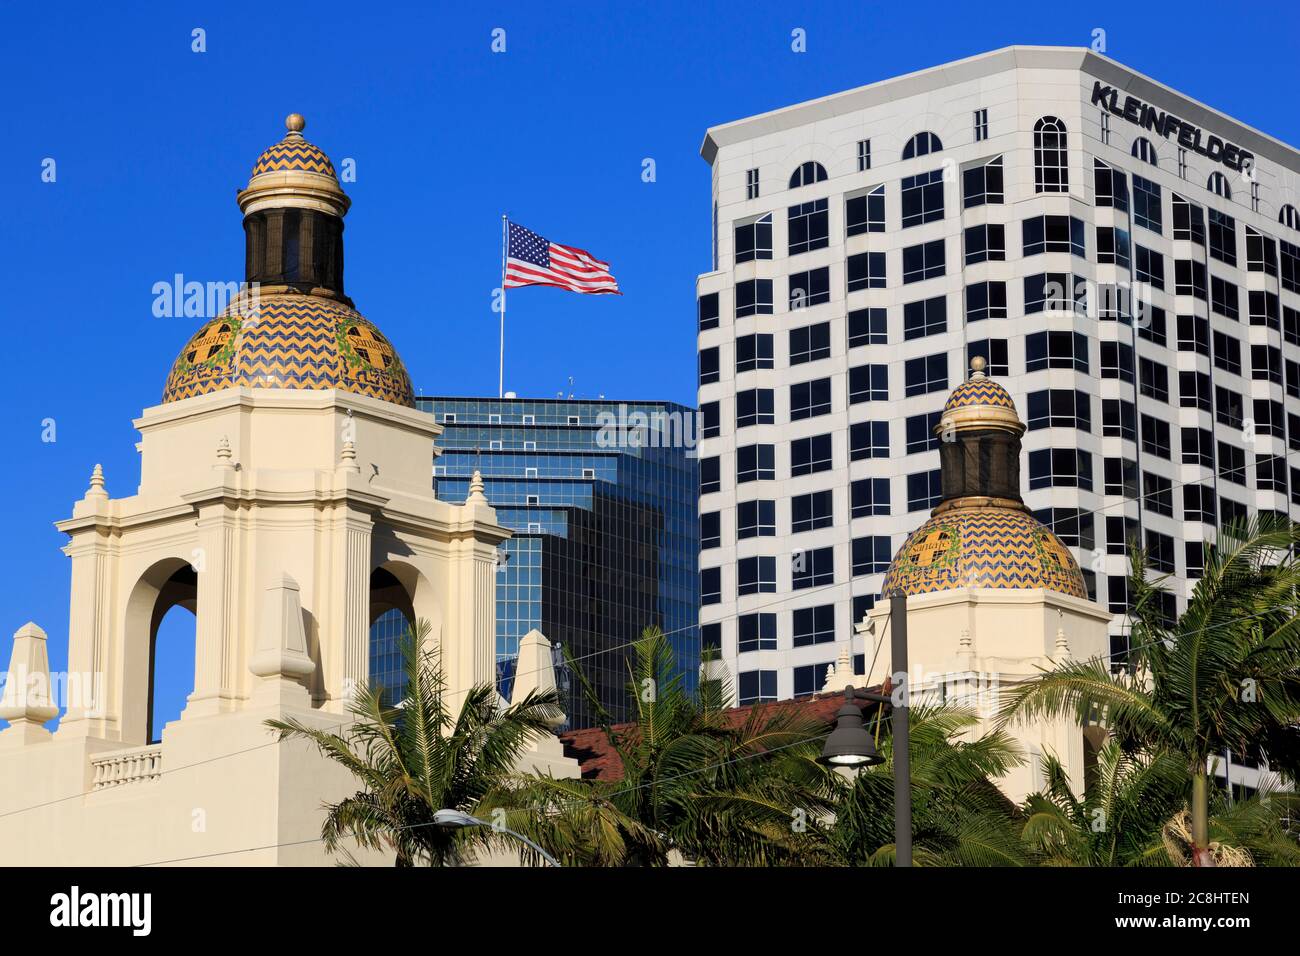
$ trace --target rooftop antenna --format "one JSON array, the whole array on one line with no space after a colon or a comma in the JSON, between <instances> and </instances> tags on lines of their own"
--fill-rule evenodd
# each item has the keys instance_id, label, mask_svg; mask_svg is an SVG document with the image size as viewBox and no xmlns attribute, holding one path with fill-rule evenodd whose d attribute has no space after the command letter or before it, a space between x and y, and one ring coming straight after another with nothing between
<instances>
[{"instance_id":1,"label":"rooftop antenna","mask_svg":"<svg viewBox=\"0 0 1300 956\"><path fill-rule=\"evenodd\" d=\"M574 394L573 390L574 380L573 376L568 376L569 393L568 397L570 401L574 398Z\"/></svg>"}]
</instances>

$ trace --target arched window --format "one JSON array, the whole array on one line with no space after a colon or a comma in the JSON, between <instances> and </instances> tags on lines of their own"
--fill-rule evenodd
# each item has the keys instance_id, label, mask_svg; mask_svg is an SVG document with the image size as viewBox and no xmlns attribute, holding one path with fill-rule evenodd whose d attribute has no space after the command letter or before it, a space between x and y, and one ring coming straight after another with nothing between
<instances>
[{"instance_id":1,"label":"arched window","mask_svg":"<svg viewBox=\"0 0 1300 956\"><path fill-rule=\"evenodd\" d=\"M941 142L937 136L929 132L920 132L912 137L905 145L902 154L902 159L907 160L941 151L943 147Z\"/></svg>"},{"instance_id":2,"label":"arched window","mask_svg":"<svg viewBox=\"0 0 1300 956\"><path fill-rule=\"evenodd\" d=\"M1296 207L1290 204L1286 204L1281 208L1278 219L1279 223L1292 229L1300 230L1300 212L1297 211Z\"/></svg>"},{"instance_id":3,"label":"arched window","mask_svg":"<svg viewBox=\"0 0 1300 956\"><path fill-rule=\"evenodd\" d=\"M1046 116L1037 120L1034 130L1035 192L1068 192L1068 156L1067 131L1064 123L1056 117Z\"/></svg>"},{"instance_id":4,"label":"arched window","mask_svg":"<svg viewBox=\"0 0 1300 956\"><path fill-rule=\"evenodd\" d=\"M1134 140L1131 150L1131 155L1140 160L1154 166L1158 166L1158 159L1155 147L1150 141L1143 137L1139 137Z\"/></svg>"},{"instance_id":5,"label":"arched window","mask_svg":"<svg viewBox=\"0 0 1300 956\"><path fill-rule=\"evenodd\" d=\"M1217 171L1211 174L1207 182L1207 189L1219 196L1226 199L1231 199L1231 190L1226 177L1220 172Z\"/></svg>"},{"instance_id":6,"label":"arched window","mask_svg":"<svg viewBox=\"0 0 1300 956\"><path fill-rule=\"evenodd\" d=\"M792 189L827 180L827 173L823 165L814 161L803 163L795 170L790 179L788 187Z\"/></svg>"}]
</instances>

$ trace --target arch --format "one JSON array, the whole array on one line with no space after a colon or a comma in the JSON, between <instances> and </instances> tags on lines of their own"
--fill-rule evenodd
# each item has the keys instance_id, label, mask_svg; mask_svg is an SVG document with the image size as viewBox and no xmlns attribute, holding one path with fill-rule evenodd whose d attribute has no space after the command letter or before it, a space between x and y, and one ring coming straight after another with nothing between
<instances>
[{"instance_id":1,"label":"arch","mask_svg":"<svg viewBox=\"0 0 1300 956\"><path fill-rule=\"evenodd\" d=\"M1033 135L1034 142L1035 192L1068 192L1068 134L1064 122L1053 116L1043 116L1035 123Z\"/></svg>"},{"instance_id":2,"label":"arch","mask_svg":"<svg viewBox=\"0 0 1300 956\"><path fill-rule=\"evenodd\" d=\"M1278 219L1279 223L1293 230L1300 230L1300 213L1293 204L1285 204L1280 208Z\"/></svg>"},{"instance_id":3,"label":"arch","mask_svg":"<svg viewBox=\"0 0 1300 956\"><path fill-rule=\"evenodd\" d=\"M123 636L123 668L121 690L121 738L124 743L140 745L152 742L161 729L153 726L156 645L160 623L170 610L179 606L191 612L197 622L197 574L189 561L181 558L165 558L154 563L138 577L126 602Z\"/></svg>"},{"instance_id":4,"label":"arch","mask_svg":"<svg viewBox=\"0 0 1300 956\"><path fill-rule=\"evenodd\" d=\"M1226 176L1222 173L1216 171L1210 175L1207 181L1207 189L1216 195L1226 199L1231 200L1231 189Z\"/></svg>"},{"instance_id":5,"label":"arch","mask_svg":"<svg viewBox=\"0 0 1300 956\"><path fill-rule=\"evenodd\" d=\"M916 134L908 140L903 149L901 159L906 160L911 159L942 151L943 147L939 138L930 131L923 131Z\"/></svg>"},{"instance_id":6,"label":"arch","mask_svg":"<svg viewBox=\"0 0 1300 956\"><path fill-rule=\"evenodd\" d=\"M432 628L428 645L439 647L441 616L440 609L433 597L431 585L419 569L404 561L388 560L373 569L370 576L369 601L369 622L368 681L383 686L386 703L396 703L402 697L401 660L399 640L421 620L428 621Z\"/></svg>"},{"instance_id":7,"label":"arch","mask_svg":"<svg viewBox=\"0 0 1300 956\"><path fill-rule=\"evenodd\" d=\"M1131 149L1131 155L1135 158L1154 166L1158 166L1158 158L1155 146L1149 140L1144 137L1138 137L1134 139Z\"/></svg>"},{"instance_id":8,"label":"arch","mask_svg":"<svg viewBox=\"0 0 1300 956\"><path fill-rule=\"evenodd\" d=\"M789 179L789 188L793 189L819 182L825 181L828 177L825 167L821 163L814 161L806 161L796 168Z\"/></svg>"}]
</instances>

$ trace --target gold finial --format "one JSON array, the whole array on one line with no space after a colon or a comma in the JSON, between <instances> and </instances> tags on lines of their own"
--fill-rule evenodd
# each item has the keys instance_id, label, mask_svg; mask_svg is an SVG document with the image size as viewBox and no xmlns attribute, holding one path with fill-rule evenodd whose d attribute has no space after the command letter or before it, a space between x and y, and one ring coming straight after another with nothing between
<instances>
[{"instance_id":1,"label":"gold finial","mask_svg":"<svg viewBox=\"0 0 1300 956\"><path fill-rule=\"evenodd\" d=\"M971 379L981 379L985 377L986 359L982 356L976 355L971 360L970 364L972 372Z\"/></svg>"},{"instance_id":2,"label":"gold finial","mask_svg":"<svg viewBox=\"0 0 1300 956\"><path fill-rule=\"evenodd\" d=\"M300 134L305 127L306 123L305 118L300 114L295 112L290 114L286 117L285 123L286 127L290 134Z\"/></svg>"}]
</instances>

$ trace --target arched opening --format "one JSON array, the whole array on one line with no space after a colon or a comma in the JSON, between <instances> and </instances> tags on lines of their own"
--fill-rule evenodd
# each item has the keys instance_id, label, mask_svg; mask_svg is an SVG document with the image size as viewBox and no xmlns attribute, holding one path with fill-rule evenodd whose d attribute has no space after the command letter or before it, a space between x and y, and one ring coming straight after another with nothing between
<instances>
[{"instance_id":1,"label":"arched opening","mask_svg":"<svg viewBox=\"0 0 1300 956\"><path fill-rule=\"evenodd\" d=\"M150 670L150 707L148 729L149 744L160 742L162 729L170 722L179 719L193 685L195 671L197 638L196 631L197 620L193 611L183 604L172 604L164 614L152 639Z\"/></svg>"},{"instance_id":2,"label":"arched opening","mask_svg":"<svg viewBox=\"0 0 1300 956\"><path fill-rule=\"evenodd\" d=\"M121 696L122 715L121 738L125 743L140 744L159 742L165 722L178 717L194 685L197 638L197 573L189 563L179 558L169 558L155 563L140 576L127 602L125 628L124 669Z\"/></svg>"},{"instance_id":3,"label":"arched opening","mask_svg":"<svg viewBox=\"0 0 1300 956\"><path fill-rule=\"evenodd\" d=\"M411 597L404 586L390 570L380 566L372 572L370 579L370 619L368 681L372 687L381 687L384 703L394 705L405 695L405 676L400 643L408 629L414 629L416 617Z\"/></svg>"},{"instance_id":4,"label":"arched opening","mask_svg":"<svg viewBox=\"0 0 1300 956\"><path fill-rule=\"evenodd\" d=\"M1036 192L1068 192L1068 136L1065 124L1058 118L1046 115L1036 122L1033 133Z\"/></svg>"},{"instance_id":5,"label":"arched opening","mask_svg":"<svg viewBox=\"0 0 1300 956\"><path fill-rule=\"evenodd\" d=\"M942 143L936 135L928 131L923 131L916 134L907 141L902 152L902 159L907 160L924 156L943 150Z\"/></svg>"}]
</instances>

